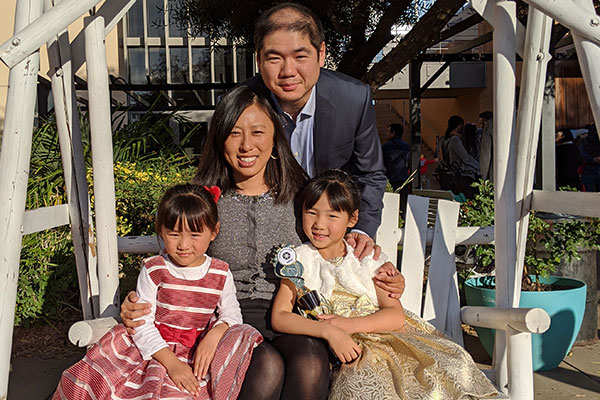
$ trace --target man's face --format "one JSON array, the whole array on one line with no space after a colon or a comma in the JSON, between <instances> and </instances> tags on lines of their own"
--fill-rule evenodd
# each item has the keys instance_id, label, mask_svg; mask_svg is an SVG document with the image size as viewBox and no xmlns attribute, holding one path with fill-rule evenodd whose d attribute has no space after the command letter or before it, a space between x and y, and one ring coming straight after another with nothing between
<instances>
[{"instance_id":1,"label":"man's face","mask_svg":"<svg viewBox=\"0 0 600 400\"><path fill-rule=\"evenodd\" d=\"M319 52L313 47L307 34L286 30L279 30L265 36L263 47L257 55L259 71L266 86L275 95L284 111L289 112L299 111L309 99L311 90L319 79L320 68L324 66L325 50L325 43L321 45Z\"/></svg>"}]
</instances>

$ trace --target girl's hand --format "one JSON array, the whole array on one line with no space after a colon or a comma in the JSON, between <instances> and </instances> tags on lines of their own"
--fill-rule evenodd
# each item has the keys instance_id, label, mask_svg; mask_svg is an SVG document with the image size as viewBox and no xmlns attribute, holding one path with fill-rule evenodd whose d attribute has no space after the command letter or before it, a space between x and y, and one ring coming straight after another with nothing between
<instances>
[{"instance_id":1,"label":"girl's hand","mask_svg":"<svg viewBox=\"0 0 600 400\"><path fill-rule=\"evenodd\" d=\"M340 316L333 314L324 314L318 316L319 320L332 325L344 331L345 333L350 334L355 333L352 327L352 319Z\"/></svg>"},{"instance_id":2,"label":"girl's hand","mask_svg":"<svg viewBox=\"0 0 600 400\"><path fill-rule=\"evenodd\" d=\"M199 394L200 385L190 366L178 360L175 361L177 362L173 362L167 367L167 371L169 376L180 390L185 391L195 396Z\"/></svg>"},{"instance_id":3,"label":"girl's hand","mask_svg":"<svg viewBox=\"0 0 600 400\"><path fill-rule=\"evenodd\" d=\"M402 274L396 269L392 263L386 261L378 270L374 278L374 281L377 286L389 293L388 296L392 298L399 299L403 294L405 287L405 280Z\"/></svg>"},{"instance_id":4,"label":"girl's hand","mask_svg":"<svg viewBox=\"0 0 600 400\"><path fill-rule=\"evenodd\" d=\"M120 316L124 325L125 325L129 334L134 334L136 327L143 325L146 322L142 320L138 321L134 321L134 319L141 317L150 313L151 304L145 303L137 303L138 297L134 291L130 291L121 306Z\"/></svg>"},{"instance_id":5,"label":"girl's hand","mask_svg":"<svg viewBox=\"0 0 600 400\"><path fill-rule=\"evenodd\" d=\"M324 337L337 357L344 363L351 363L361 354L361 350L358 344L345 332L343 330L332 325L329 325L325 332Z\"/></svg>"},{"instance_id":6,"label":"girl's hand","mask_svg":"<svg viewBox=\"0 0 600 400\"><path fill-rule=\"evenodd\" d=\"M193 372L196 377L199 378L205 379L214 356L219 340L217 337L216 341L207 334L201 341L198 345L195 352L194 359L194 365Z\"/></svg>"}]
</instances>

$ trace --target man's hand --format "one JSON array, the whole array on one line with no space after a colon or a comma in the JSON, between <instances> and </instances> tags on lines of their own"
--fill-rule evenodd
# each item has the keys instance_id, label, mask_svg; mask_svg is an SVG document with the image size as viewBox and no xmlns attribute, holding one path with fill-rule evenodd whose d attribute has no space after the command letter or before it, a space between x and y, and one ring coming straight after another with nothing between
<instances>
[{"instance_id":1,"label":"man's hand","mask_svg":"<svg viewBox=\"0 0 600 400\"><path fill-rule=\"evenodd\" d=\"M120 316L124 325L125 325L129 334L134 334L136 327L143 325L146 322L142 320L138 321L134 321L134 319L141 317L150 313L151 304L147 303L137 303L138 299L137 295L134 291L130 291L121 306Z\"/></svg>"},{"instance_id":2,"label":"man's hand","mask_svg":"<svg viewBox=\"0 0 600 400\"><path fill-rule=\"evenodd\" d=\"M401 273L396 269L392 263L387 262L378 269L377 273L373 279L376 285L389 293L389 297L399 299L403 294L405 287L405 279Z\"/></svg>"},{"instance_id":3,"label":"man's hand","mask_svg":"<svg viewBox=\"0 0 600 400\"><path fill-rule=\"evenodd\" d=\"M347 241L349 245L355 249L354 254L360 261L370 254L374 250L373 258L376 260L378 259L381 252L381 247L375 244L373 240L368 236L359 232L350 232L345 236L345 240Z\"/></svg>"}]
</instances>

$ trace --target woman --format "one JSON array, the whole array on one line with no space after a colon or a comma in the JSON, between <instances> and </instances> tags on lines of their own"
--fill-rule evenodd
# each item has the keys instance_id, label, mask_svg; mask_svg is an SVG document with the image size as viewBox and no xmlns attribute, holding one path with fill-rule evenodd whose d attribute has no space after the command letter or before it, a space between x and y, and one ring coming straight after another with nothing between
<instances>
[{"instance_id":1,"label":"woman","mask_svg":"<svg viewBox=\"0 0 600 400\"><path fill-rule=\"evenodd\" d=\"M306 175L293 157L278 116L268 102L246 86L238 86L226 94L217 105L211 123L195 182L204 185L217 185L224 191L218 204L221 227L220 234L208 249L208 255L227 261L233 274L244 322L255 326L267 340L255 349L238 399L324 399L327 395L329 380L329 362L327 348L323 342L313 338L295 335L275 335L270 326L270 311L277 281L270 262L274 247L283 243L298 244L302 242L301 227L297 222L293 199L306 180ZM135 293L130 293L122 307L121 318L130 329L139 325L130 319L142 316L146 306L131 303L137 301ZM389 292L401 293L404 285L402 276L382 273L378 276Z\"/></svg>"},{"instance_id":2,"label":"woman","mask_svg":"<svg viewBox=\"0 0 600 400\"><path fill-rule=\"evenodd\" d=\"M459 115L454 115L449 118L442 148L443 158L452 170L454 168L457 170L453 186L451 189L456 194L462 193L468 198L472 198L475 193L475 189L470 185L479 177L479 162L469 154L464 145L463 140L463 135L464 121Z\"/></svg>"}]
</instances>

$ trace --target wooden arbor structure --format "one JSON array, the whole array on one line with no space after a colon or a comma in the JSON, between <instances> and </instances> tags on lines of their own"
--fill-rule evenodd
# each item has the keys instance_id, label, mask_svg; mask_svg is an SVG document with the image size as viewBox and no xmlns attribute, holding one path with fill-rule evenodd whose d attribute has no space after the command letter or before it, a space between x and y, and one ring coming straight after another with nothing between
<instances>
[{"instance_id":1,"label":"wooden arbor structure","mask_svg":"<svg viewBox=\"0 0 600 400\"><path fill-rule=\"evenodd\" d=\"M4 245L0 265L0 400L6 397L22 235L70 223L73 234L84 318L116 315L118 311L118 286L117 243L111 137L110 101L104 39L136 0L108 0L85 20L85 30L71 41L65 31L68 26L98 4L101 0L18 0L15 21L15 35L0 46L0 58L10 69L8 97L0 163L0 240ZM520 286L529 213L530 209L600 217L599 195L587 193L551 193L533 190L533 179L548 51L549 37L553 19L570 29L573 35L596 124L600 123L600 75L592 65L600 65L600 18L595 13L592 0L525 0L530 6L527 27L520 25L516 17L516 3L511 0L470 0L471 5L494 27L494 158L496 219L494 230L497 272L497 303L499 307L518 307ZM40 47L47 43L51 64L51 81L64 168L68 205L26 211L25 206ZM87 66L94 185L96 189L96 228L92 226L73 85L73 75L85 61ZM505 350L527 338L519 335L507 336L499 334L495 340L496 385L506 392L517 377L509 377L506 372L507 357L520 357ZM516 52L524 59L518 112L515 112ZM532 388L523 388L532 394L525 398L534 398Z\"/></svg>"}]
</instances>

